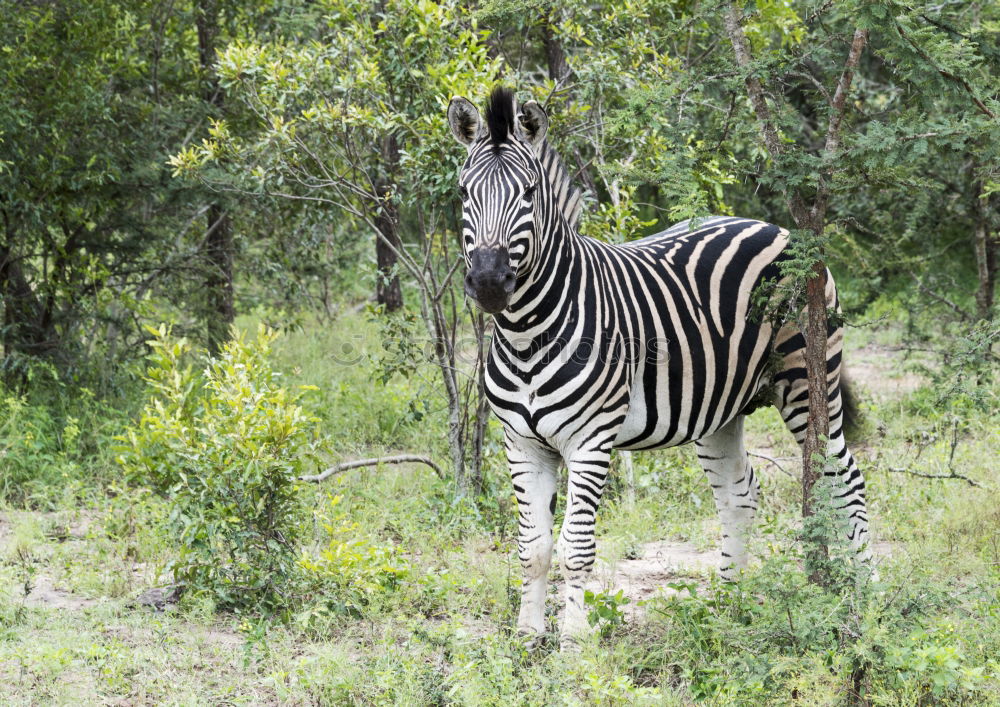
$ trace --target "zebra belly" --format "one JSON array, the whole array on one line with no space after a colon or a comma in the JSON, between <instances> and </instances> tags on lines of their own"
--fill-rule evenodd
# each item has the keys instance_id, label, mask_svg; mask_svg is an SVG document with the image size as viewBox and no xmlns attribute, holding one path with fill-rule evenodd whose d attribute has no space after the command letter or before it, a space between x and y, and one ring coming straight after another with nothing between
<instances>
[{"instance_id":1,"label":"zebra belly","mask_svg":"<svg viewBox=\"0 0 1000 707\"><path fill-rule=\"evenodd\" d=\"M692 415L683 416L680 411L671 409L670 395L656 395L653 406L649 406L647 392L644 385L649 383L649 378L637 375L638 384L633 387L627 412L613 446L617 449L638 451L667 448L686 444L711 434L728 423L740 413L740 408L722 409L716 415L696 417ZM748 386L755 392L760 384L759 380Z\"/></svg>"}]
</instances>

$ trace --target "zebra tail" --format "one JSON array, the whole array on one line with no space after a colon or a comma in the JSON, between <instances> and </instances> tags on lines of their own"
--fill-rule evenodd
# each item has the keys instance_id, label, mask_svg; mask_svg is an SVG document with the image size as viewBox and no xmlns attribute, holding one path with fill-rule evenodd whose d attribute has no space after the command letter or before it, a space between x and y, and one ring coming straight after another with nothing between
<instances>
[{"instance_id":1,"label":"zebra tail","mask_svg":"<svg viewBox=\"0 0 1000 707\"><path fill-rule=\"evenodd\" d=\"M849 380L846 376L846 372L842 367L840 379L840 389L843 419L843 429L846 438L857 441L862 434L864 419L858 406L858 402Z\"/></svg>"}]
</instances>

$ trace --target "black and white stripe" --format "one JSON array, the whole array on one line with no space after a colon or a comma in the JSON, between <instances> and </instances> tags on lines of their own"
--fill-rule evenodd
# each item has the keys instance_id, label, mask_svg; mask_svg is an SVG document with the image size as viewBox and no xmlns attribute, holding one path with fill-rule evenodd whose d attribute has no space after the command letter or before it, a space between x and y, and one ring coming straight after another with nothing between
<instances>
[{"instance_id":1,"label":"black and white stripe","mask_svg":"<svg viewBox=\"0 0 1000 707\"><path fill-rule=\"evenodd\" d=\"M764 386L773 387L773 401L800 444L804 440L807 399L803 335L795 321L776 328L753 313L752 293L763 280L777 280L788 234L784 229L758 221L724 216L678 224L657 235L622 245L611 245L578 235L579 192L572 189L558 158L544 140L546 121L539 107L527 103L517 116L511 93L500 89L492 94L484 126L471 104L453 102L449 112L454 133L470 149L460 177L464 197L463 234L471 268L466 290L495 315L495 331L487 368L487 391L493 410L503 423L514 489L519 505L519 550L524 572L519 629L529 634L543 631L546 581L553 545L552 528L557 496L556 474L561 463L568 467L565 519L557 542L565 583L564 640L569 640L586 626L582 587L595 559L594 521L606 480L612 449L656 449L694 441L714 492L723 527L723 577L746 565L746 539L757 505L757 482L743 443L743 418ZM837 497L850 516L852 540L864 555L867 536L864 481L844 441L840 369L843 329L832 325L828 332L828 377L830 404L830 452L844 466L829 473L839 487ZM504 257L510 292L491 288L491 265ZM833 280L827 276L828 306L839 306Z\"/></svg>"}]
</instances>

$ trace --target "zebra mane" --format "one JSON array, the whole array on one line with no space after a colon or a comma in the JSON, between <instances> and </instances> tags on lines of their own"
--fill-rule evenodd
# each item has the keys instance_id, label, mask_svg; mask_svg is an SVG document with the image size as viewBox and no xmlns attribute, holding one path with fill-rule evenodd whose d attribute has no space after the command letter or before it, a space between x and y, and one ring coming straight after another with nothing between
<instances>
[{"instance_id":1,"label":"zebra mane","mask_svg":"<svg viewBox=\"0 0 1000 707\"><path fill-rule=\"evenodd\" d=\"M582 213L582 190L573 184L568 172L559 156L546 139L538 149L538 155L550 185L559 210L563 215L571 229L576 230ZM506 86L498 85L492 91L487 101L485 117L490 139L494 150L499 150L501 145L507 142L515 130L515 98L513 90Z\"/></svg>"},{"instance_id":2,"label":"zebra mane","mask_svg":"<svg viewBox=\"0 0 1000 707\"><path fill-rule=\"evenodd\" d=\"M509 137L514 131L514 93L510 88L503 86L496 86L489 96L485 112L485 118L489 132L489 136L495 150L499 150L500 146L508 141Z\"/></svg>"},{"instance_id":3,"label":"zebra mane","mask_svg":"<svg viewBox=\"0 0 1000 707\"><path fill-rule=\"evenodd\" d=\"M546 139L539 149L538 156L548 180L559 210L563 215L570 228L576 232L582 212L583 204L583 190L573 183L567 170L558 154Z\"/></svg>"}]
</instances>

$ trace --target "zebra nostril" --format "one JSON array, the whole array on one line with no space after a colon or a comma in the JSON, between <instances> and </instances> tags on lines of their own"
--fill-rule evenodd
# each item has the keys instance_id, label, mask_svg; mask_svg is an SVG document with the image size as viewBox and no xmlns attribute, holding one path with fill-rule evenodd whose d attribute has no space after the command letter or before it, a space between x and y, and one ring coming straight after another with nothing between
<instances>
[{"instance_id":1,"label":"zebra nostril","mask_svg":"<svg viewBox=\"0 0 1000 707\"><path fill-rule=\"evenodd\" d=\"M467 273L465 277L465 283L466 287L471 288L474 286L474 282L473 277L471 273Z\"/></svg>"}]
</instances>

